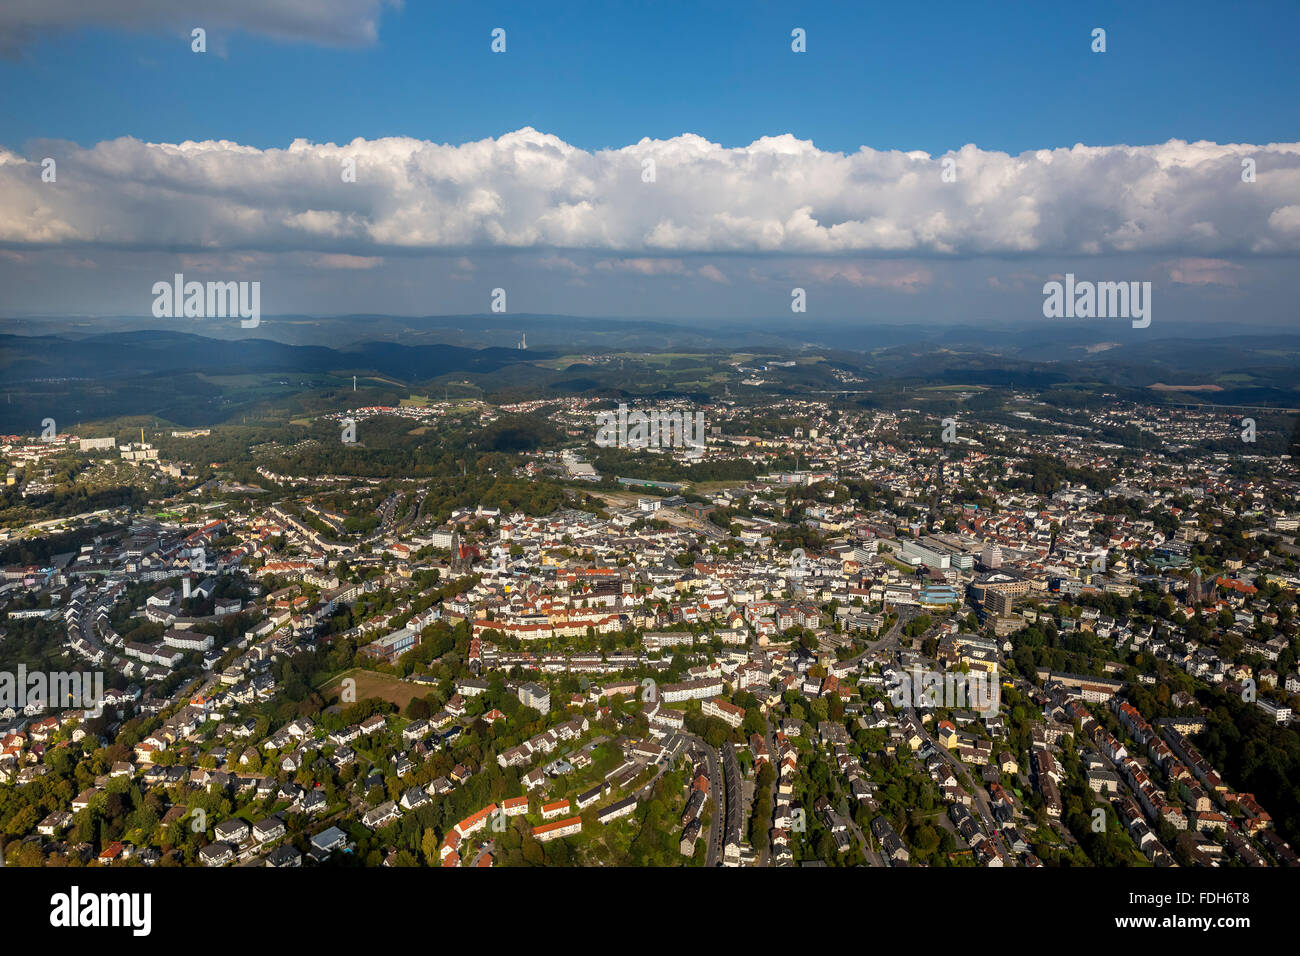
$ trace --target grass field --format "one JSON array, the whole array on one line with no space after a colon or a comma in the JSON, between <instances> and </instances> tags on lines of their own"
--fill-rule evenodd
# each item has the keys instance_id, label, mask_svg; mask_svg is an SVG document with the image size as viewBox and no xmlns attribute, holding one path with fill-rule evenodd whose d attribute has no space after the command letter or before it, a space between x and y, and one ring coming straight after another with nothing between
<instances>
[{"instance_id":1,"label":"grass field","mask_svg":"<svg viewBox=\"0 0 1300 956\"><path fill-rule=\"evenodd\" d=\"M713 481L692 482L691 486L691 490L699 494L706 494L716 492L728 488L743 487L747 482L736 480L717 480Z\"/></svg>"},{"instance_id":2,"label":"grass field","mask_svg":"<svg viewBox=\"0 0 1300 956\"><path fill-rule=\"evenodd\" d=\"M602 501L608 506L612 508L622 508L635 507L637 503L638 495L634 493L608 492L592 492L592 495Z\"/></svg>"},{"instance_id":3,"label":"grass field","mask_svg":"<svg viewBox=\"0 0 1300 956\"><path fill-rule=\"evenodd\" d=\"M356 681L356 702L376 697L394 704L403 711L412 699L423 697L430 688L407 682L391 676L365 670L356 669L346 672L331 680L321 689L329 703L339 703L342 680L349 677Z\"/></svg>"}]
</instances>

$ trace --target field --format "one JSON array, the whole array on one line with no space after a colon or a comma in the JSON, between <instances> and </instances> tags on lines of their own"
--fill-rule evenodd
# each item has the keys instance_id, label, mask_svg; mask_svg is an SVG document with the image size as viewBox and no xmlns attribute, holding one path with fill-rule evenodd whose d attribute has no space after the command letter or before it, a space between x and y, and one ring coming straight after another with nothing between
<instances>
[{"instance_id":1,"label":"field","mask_svg":"<svg viewBox=\"0 0 1300 956\"><path fill-rule=\"evenodd\" d=\"M322 689L329 703L338 703L342 679L349 678L356 680L356 702L376 697L394 704L403 711L412 699L423 697L430 688L407 682L391 676L365 670L352 670L338 676L327 683Z\"/></svg>"},{"instance_id":2,"label":"field","mask_svg":"<svg viewBox=\"0 0 1300 956\"><path fill-rule=\"evenodd\" d=\"M598 492L592 492L594 497L598 498L606 505L611 508L619 509L637 506L638 495L633 493L611 492Z\"/></svg>"}]
</instances>

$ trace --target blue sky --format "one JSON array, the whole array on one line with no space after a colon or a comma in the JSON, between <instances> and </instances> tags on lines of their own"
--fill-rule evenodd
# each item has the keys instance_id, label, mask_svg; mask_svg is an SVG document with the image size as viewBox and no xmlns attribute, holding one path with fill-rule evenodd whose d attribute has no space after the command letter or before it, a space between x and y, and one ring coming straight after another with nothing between
<instances>
[{"instance_id":1,"label":"blue sky","mask_svg":"<svg viewBox=\"0 0 1300 956\"><path fill-rule=\"evenodd\" d=\"M1174 138L1257 143L1294 140L1298 111L1295 48L1300 5L1287 3L885 4L550 3L546 4L415 3L380 13L378 43L354 48L274 41L245 31L211 28L225 55L192 55L187 39L161 28L152 34L90 27L42 35L15 60L0 60L0 118L8 146L39 137L68 138L84 145L124 135L161 142L220 137L259 147L283 146L294 137L333 142L398 135L458 143L532 126L589 150L691 132L728 146L744 145L764 135L791 133L824 149L848 151L862 145L939 152L968 143L1011 152L1053 146L1155 143ZM791 56L789 33L795 25L808 30L808 53ZM489 31L507 29L507 54L490 54ZM1107 53L1091 53L1090 32L1097 26L1107 29Z\"/></svg>"},{"instance_id":2,"label":"blue sky","mask_svg":"<svg viewBox=\"0 0 1300 956\"><path fill-rule=\"evenodd\" d=\"M1300 5L1292 3L835 3L444 3L373 0L213 0L195 5L162 0L51 0L35 5L0 2L0 313L147 313L152 282L181 270L201 279L259 279L266 312L466 313L485 310L492 288L508 287L515 311L706 318L787 315L792 287L808 288L809 308L824 318L949 322L1035 320L1044 282L1060 275L1155 283L1163 321L1215 322L1246 314L1261 324L1292 325L1300 231L1300 86L1293 60ZM190 51L191 27L208 29L208 53ZM489 50L494 27L506 29L506 54ZM807 53L791 52L793 28L806 30ZM1091 51L1095 27L1106 29L1106 52ZM359 169L355 183L340 183L340 163ZM43 160L56 163L57 181L42 180Z\"/></svg>"}]
</instances>

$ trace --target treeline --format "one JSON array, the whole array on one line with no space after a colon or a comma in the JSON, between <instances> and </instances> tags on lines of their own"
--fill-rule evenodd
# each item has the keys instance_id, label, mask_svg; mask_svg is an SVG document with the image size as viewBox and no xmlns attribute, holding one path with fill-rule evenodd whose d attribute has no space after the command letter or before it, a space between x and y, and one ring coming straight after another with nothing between
<instances>
[{"instance_id":1,"label":"treeline","mask_svg":"<svg viewBox=\"0 0 1300 956\"><path fill-rule=\"evenodd\" d=\"M84 485L58 485L51 493L37 494L22 498L17 485L5 488L0 494L0 525L29 521L35 516L61 517L126 506L142 510L147 504L150 496L144 489L134 486L114 486L91 490Z\"/></svg>"},{"instance_id":2,"label":"treeline","mask_svg":"<svg viewBox=\"0 0 1300 956\"><path fill-rule=\"evenodd\" d=\"M425 426L394 416L376 416L355 422L354 443L342 441L342 427L338 421L317 421L307 433L317 442L287 450L268 459L265 465L273 472L295 475L336 474L369 477L444 477L473 472L510 470L517 462L518 453L556 445L562 436L550 422L535 415L504 415L483 428L458 420L446 420Z\"/></svg>"},{"instance_id":3,"label":"treeline","mask_svg":"<svg viewBox=\"0 0 1300 956\"><path fill-rule=\"evenodd\" d=\"M1103 490L1113 482L1109 475L1087 468L1076 468L1063 464L1059 460L1045 456L1033 456L1019 466L1020 473L1005 480L1004 484L1011 489L1030 491L1036 494L1051 495L1064 484L1082 484L1095 491Z\"/></svg>"},{"instance_id":4,"label":"treeline","mask_svg":"<svg viewBox=\"0 0 1300 956\"><path fill-rule=\"evenodd\" d=\"M102 524L97 526L41 536L37 538L23 539L10 543L0 550L0 565L20 565L45 564L53 555L78 551L84 545L92 543L95 537L101 536L110 537L125 530L126 525Z\"/></svg>"},{"instance_id":5,"label":"treeline","mask_svg":"<svg viewBox=\"0 0 1300 956\"><path fill-rule=\"evenodd\" d=\"M1072 633L1060 634L1051 621L1044 623L1031 625L1010 636L1014 647L1013 660L1020 675L1031 675L1039 668L1086 674L1100 675L1102 667L1109 658L1108 644L1090 631L1081 629Z\"/></svg>"},{"instance_id":6,"label":"treeline","mask_svg":"<svg viewBox=\"0 0 1300 956\"><path fill-rule=\"evenodd\" d=\"M1272 816L1279 834L1292 846L1300 845L1300 738L1294 730L1276 725L1256 707L1241 701L1239 697L1215 690L1215 704L1206 715L1206 729L1193 740L1204 756L1237 791L1253 793L1259 802Z\"/></svg>"},{"instance_id":7,"label":"treeline","mask_svg":"<svg viewBox=\"0 0 1300 956\"><path fill-rule=\"evenodd\" d=\"M666 455L636 452L610 447L602 448L593 444L589 448L595 468L603 476L602 485L613 487L615 476L644 478L661 481L741 481L755 479L759 470L753 463L738 460L722 461L703 461L687 466Z\"/></svg>"}]
</instances>

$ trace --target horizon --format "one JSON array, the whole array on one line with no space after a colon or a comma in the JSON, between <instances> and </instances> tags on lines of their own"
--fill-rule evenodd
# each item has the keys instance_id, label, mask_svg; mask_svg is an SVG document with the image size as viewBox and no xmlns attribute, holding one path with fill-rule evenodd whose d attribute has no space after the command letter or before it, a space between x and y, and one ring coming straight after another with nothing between
<instances>
[{"instance_id":1,"label":"horizon","mask_svg":"<svg viewBox=\"0 0 1300 956\"><path fill-rule=\"evenodd\" d=\"M715 321L760 317L904 323L1041 320L1042 285L1070 272L1086 280L1153 283L1155 328L1236 321L1280 328L1291 323L1300 240L1300 87L1282 38L1300 10L1257 2L1227 15L1210 3L1023 10L1003 21L952 2L924 11L754 6L745 21L680 3L618 9L576 2L557 11L340 0L313 16L282 0L255 9L237 0L207 6L201 14L132 0L110 0L90 10L0 8L0 110L0 313L15 316L146 314L152 284L180 272L199 280L260 282L264 314L476 315L479 311ZM1189 73L1176 67L1193 53L1214 67ZM1263 40L1253 22L1267 15L1279 28ZM1221 83L1221 76L1244 76L1242 91Z\"/></svg>"}]
</instances>

